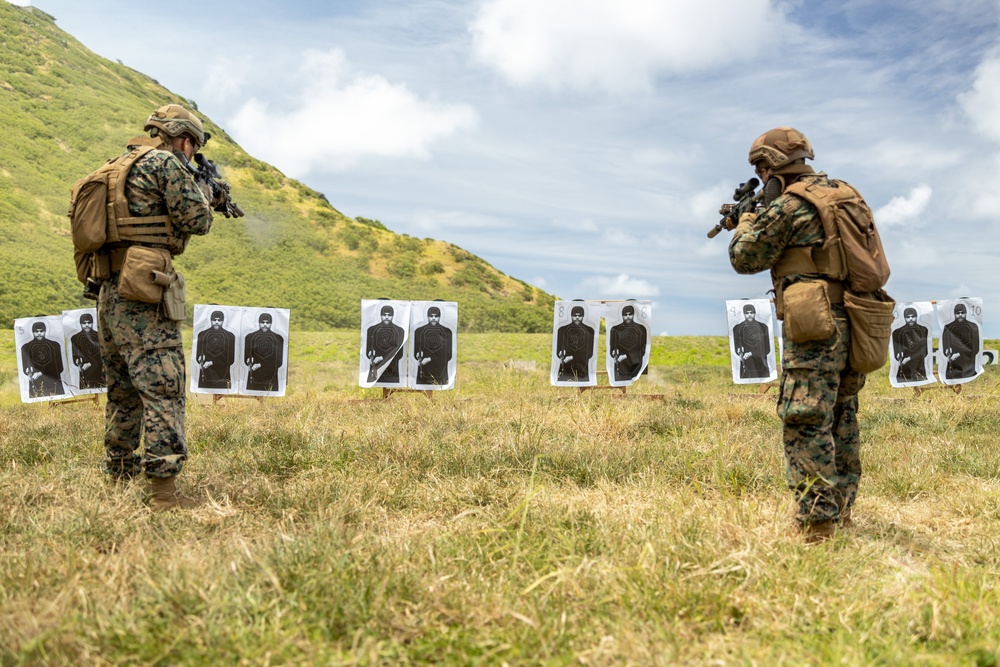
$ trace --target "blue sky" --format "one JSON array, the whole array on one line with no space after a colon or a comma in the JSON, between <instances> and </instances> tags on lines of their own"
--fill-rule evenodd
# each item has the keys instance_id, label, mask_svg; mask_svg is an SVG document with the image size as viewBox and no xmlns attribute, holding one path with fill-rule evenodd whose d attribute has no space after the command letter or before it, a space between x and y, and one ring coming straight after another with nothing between
<instances>
[{"instance_id":1,"label":"blue sky","mask_svg":"<svg viewBox=\"0 0 1000 667\"><path fill-rule=\"evenodd\" d=\"M144 72L190 100L254 155L318 190L346 215L377 218L396 232L447 240L485 258L501 270L564 298L652 298L657 333L725 335L725 299L762 298L770 285L766 275L736 276L726 258L727 235L705 238L736 185L753 175L745 160L751 140L772 126L789 124L807 133L816 151L815 168L855 184L875 211L893 271L888 290L899 301L983 297L987 336L1000 337L1000 272L996 271L1000 207L1000 0L847 0L831 3L802 0L374 0L370 2L235 1L148 3L120 0L35 0L30 3L56 17L58 25L95 52Z\"/></svg>"}]
</instances>

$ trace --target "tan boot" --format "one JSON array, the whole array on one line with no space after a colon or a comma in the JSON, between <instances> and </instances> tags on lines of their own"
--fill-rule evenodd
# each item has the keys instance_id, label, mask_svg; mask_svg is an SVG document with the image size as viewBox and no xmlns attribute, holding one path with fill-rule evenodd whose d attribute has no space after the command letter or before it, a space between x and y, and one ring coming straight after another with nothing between
<instances>
[{"instance_id":1,"label":"tan boot","mask_svg":"<svg viewBox=\"0 0 1000 667\"><path fill-rule=\"evenodd\" d=\"M803 524L802 528L805 538L807 544L815 544L823 542L832 538L836 531L836 523L830 520L811 523Z\"/></svg>"},{"instance_id":2,"label":"tan boot","mask_svg":"<svg viewBox=\"0 0 1000 667\"><path fill-rule=\"evenodd\" d=\"M177 491L175 484L175 476L163 478L151 478L151 510L158 512L171 510L176 508L181 509L190 509L198 505L196 501L183 495Z\"/></svg>"}]
</instances>

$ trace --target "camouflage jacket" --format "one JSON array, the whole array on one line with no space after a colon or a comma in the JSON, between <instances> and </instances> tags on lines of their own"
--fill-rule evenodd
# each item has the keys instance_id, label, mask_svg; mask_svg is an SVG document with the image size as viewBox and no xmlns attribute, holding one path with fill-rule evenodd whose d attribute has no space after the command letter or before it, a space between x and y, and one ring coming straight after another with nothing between
<instances>
[{"instance_id":1,"label":"camouflage jacket","mask_svg":"<svg viewBox=\"0 0 1000 667\"><path fill-rule=\"evenodd\" d=\"M196 182L193 176L174 154L165 150L153 150L140 158L132 167L126 179L125 195L128 202L130 214L134 216L149 216L168 215L172 228L172 238L164 246L175 255L181 254L192 234L203 235L209 232L212 220L211 208L202 189Z\"/></svg>"},{"instance_id":2,"label":"camouflage jacket","mask_svg":"<svg viewBox=\"0 0 1000 667\"><path fill-rule=\"evenodd\" d=\"M752 274L773 268L787 247L821 246L826 239L819 213L813 205L795 195L786 193L779 196L757 216L756 220L748 225L742 224L735 230L729 246L729 256L733 268L740 274ZM830 179L823 172L803 175L799 181L829 183ZM804 278L823 278L821 274L788 276L786 285Z\"/></svg>"}]
</instances>

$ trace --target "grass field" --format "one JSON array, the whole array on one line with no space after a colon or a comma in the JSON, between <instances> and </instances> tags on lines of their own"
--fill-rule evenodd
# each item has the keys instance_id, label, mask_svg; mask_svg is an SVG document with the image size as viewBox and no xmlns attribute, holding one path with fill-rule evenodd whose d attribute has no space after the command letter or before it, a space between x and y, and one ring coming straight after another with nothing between
<instances>
[{"instance_id":1,"label":"grass field","mask_svg":"<svg viewBox=\"0 0 1000 667\"><path fill-rule=\"evenodd\" d=\"M375 391L356 388L358 332L292 334L289 396L280 400L189 401L188 438L191 455L180 484L204 503L193 511L153 515L142 483L116 487L101 476L103 415L91 405L20 404L11 333L0 339L0 665L443 664L532 665L996 665L1000 649L1000 403L996 366L957 394L939 386L920 393L890 388L885 370L873 375L862 394L863 476L853 529L822 545L808 547L790 530L793 506L784 482L775 393L731 384L725 338L654 338L653 368L628 396L548 386L548 335L462 335L457 390L434 395L402 394L382 402ZM507 359L536 363L507 370Z\"/></svg>"}]
</instances>

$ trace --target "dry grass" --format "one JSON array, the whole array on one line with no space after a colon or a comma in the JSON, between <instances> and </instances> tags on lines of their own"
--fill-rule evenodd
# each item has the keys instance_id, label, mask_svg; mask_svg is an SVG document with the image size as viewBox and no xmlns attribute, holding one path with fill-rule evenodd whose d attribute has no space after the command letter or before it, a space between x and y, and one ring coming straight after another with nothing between
<instances>
[{"instance_id":1,"label":"dry grass","mask_svg":"<svg viewBox=\"0 0 1000 667\"><path fill-rule=\"evenodd\" d=\"M191 457L181 485L205 502L193 512L153 515L143 485L112 486L100 475L101 414L85 406L20 405L9 381L3 390L0 441L0 664L472 664L695 665L956 664L995 665L1000 644L1000 529L1000 412L994 368L959 395L944 389L921 394L890 389L883 370L862 394L865 474L852 530L821 546L806 547L791 528L792 502L784 483L773 394L730 385L727 369L709 366L658 367L635 391L664 394L664 401L550 388L545 368L530 372L502 370L500 360L461 367L459 388L429 400L418 394L361 402L351 361L314 362L285 400L188 404Z\"/></svg>"}]
</instances>

